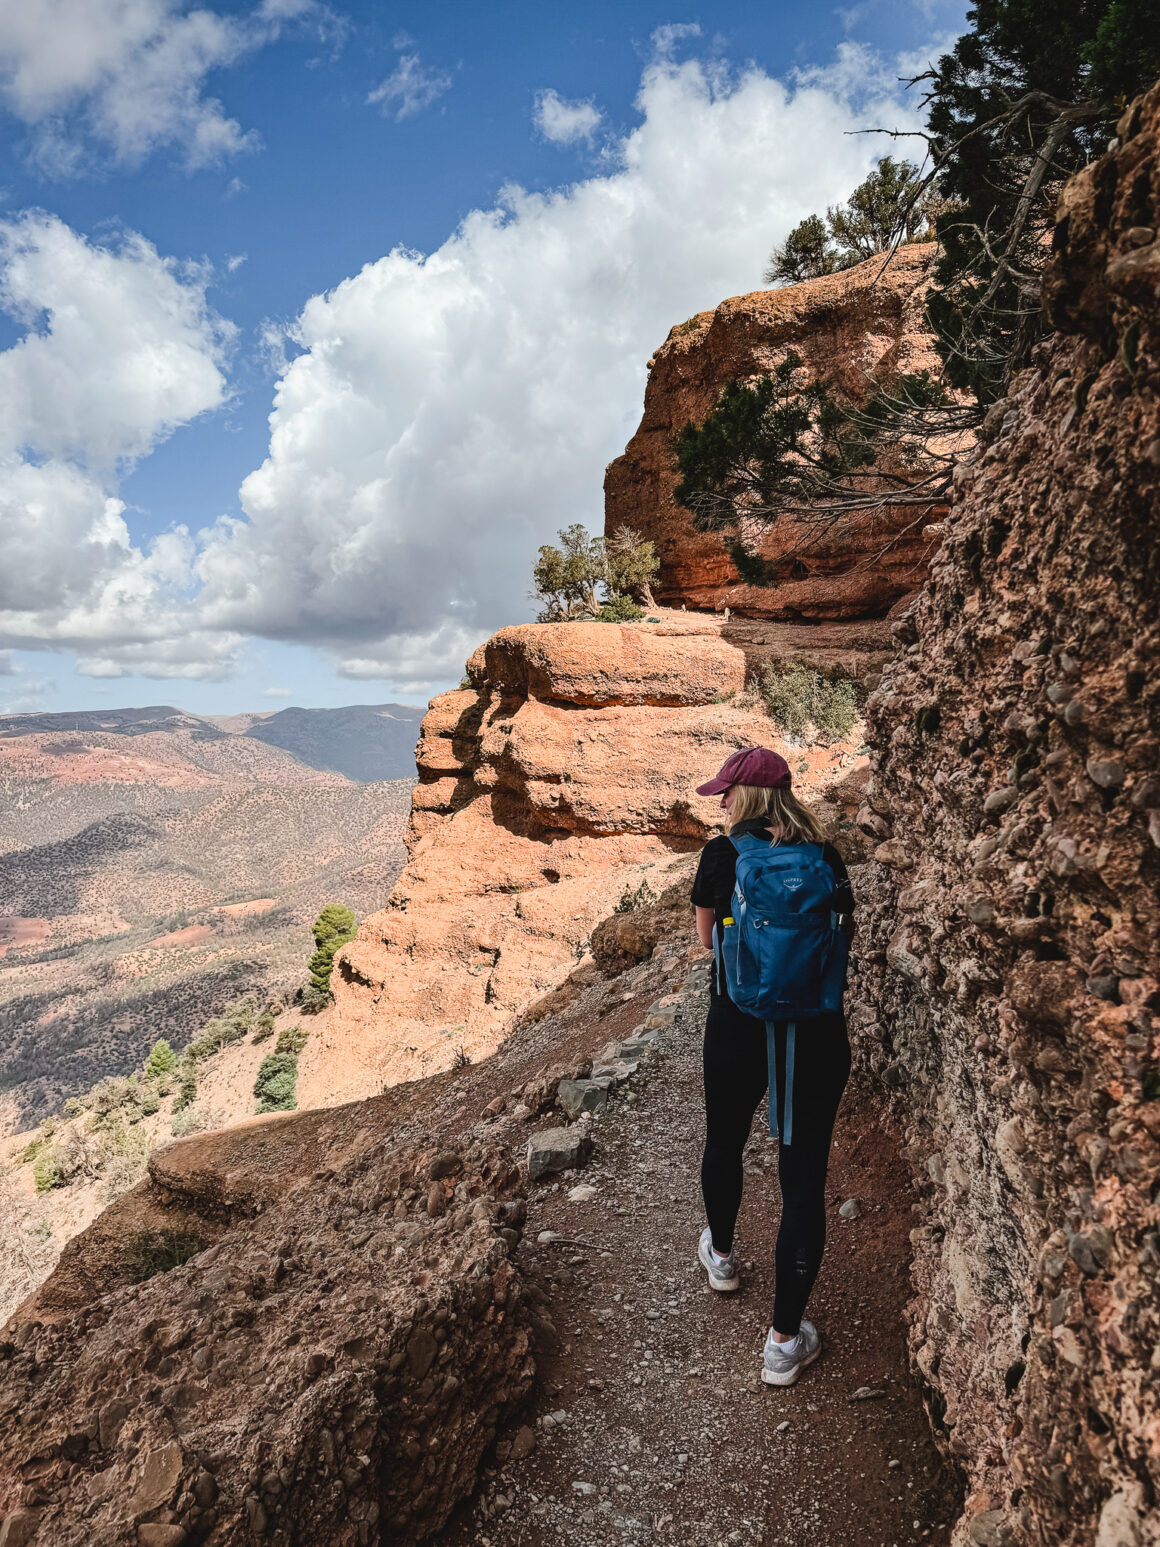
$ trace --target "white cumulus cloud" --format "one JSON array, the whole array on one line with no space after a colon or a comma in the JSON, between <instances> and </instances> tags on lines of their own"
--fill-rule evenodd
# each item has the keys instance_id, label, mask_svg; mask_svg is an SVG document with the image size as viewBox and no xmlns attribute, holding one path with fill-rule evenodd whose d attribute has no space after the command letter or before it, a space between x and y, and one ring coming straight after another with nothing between
<instances>
[{"instance_id":1,"label":"white cumulus cloud","mask_svg":"<svg viewBox=\"0 0 1160 1547\"><path fill-rule=\"evenodd\" d=\"M178 426L226 401L224 362L234 331L206 306L204 271L181 269L133 232L106 246L90 243L53 216L31 214L0 224L0 308L25 328L24 337L0 354L0 540L6 561L0 568L0 644L33 648L56 644L82 649L82 672L105 676L116 670L145 669L157 675L214 675L227 670L238 640L198 633L186 599L193 581L194 543L183 528L161 535L145 548L133 543L117 488L120 477Z\"/></svg>"},{"instance_id":2,"label":"white cumulus cloud","mask_svg":"<svg viewBox=\"0 0 1160 1547\"><path fill-rule=\"evenodd\" d=\"M533 121L538 131L552 143L567 145L582 140L591 141L602 120L602 114L592 101L564 99L553 88L537 92L533 109Z\"/></svg>"},{"instance_id":3,"label":"white cumulus cloud","mask_svg":"<svg viewBox=\"0 0 1160 1547\"><path fill-rule=\"evenodd\" d=\"M638 102L642 121L611 150L612 170L545 195L510 186L494 208L472 212L440 248L426 256L399 248L304 306L288 342L299 350L277 385L268 458L241 487L244 520L219 523L200 559L203 619L217 627L321 645L353 679L379 676L413 692L458 672L464 653L492 628L530 616L529 574L537 547L573 520L601 527L603 466L621 450L639 418L647 357L675 322L757 284L770 249L803 216L849 195L882 147L848 131L883 118L902 123L891 68L867 70L840 90L811 82L785 83L752 68L738 75L664 55L645 70Z\"/></svg>"},{"instance_id":4,"label":"white cumulus cloud","mask_svg":"<svg viewBox=\"0 0 1160 1547\"><path fill-rule=\"evenodd\" d=\"M401 53L394 70L381 84L368 94L367 104L379 105L384 115L392 117L398 122L417 115L429 106L451 87L452 81L449 73L424 66L418 53Z\"/></svg>"},{"instance_id":5,"label":"white cumulus cloud","mask_svg":"<svg viewBox=\"0 0 1160 1547\"><path fill-rule=\"evenodd\" d=\"M248 15L228 15L175 0L13 0L0 6L0 102L32 131L33 156L47 173L66 176L78 170L91 147L127 165L137 165L161 145L180 145L191 168L207 165L254 146L255 140L206 89L208 76L250 51L276 39L287 22L314 16L324 27L329 13L314 0L266 0Z\"/></svg>"}]
</instances>

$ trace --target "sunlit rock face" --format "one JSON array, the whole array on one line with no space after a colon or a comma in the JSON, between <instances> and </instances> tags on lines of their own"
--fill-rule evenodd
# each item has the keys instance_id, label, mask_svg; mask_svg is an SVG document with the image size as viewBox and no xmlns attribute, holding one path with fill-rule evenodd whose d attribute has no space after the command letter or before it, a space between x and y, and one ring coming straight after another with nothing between
<instances>
[{"instance_id":1,"label":"sunlit rock face","mask_svg":"<svg viewBox=\"0 0 1160 1547\"><path fill-rule=\"evenodd\" d=\"M742 585L718 537L694 531L691 514L672 497L680 479L673 452L673 436L688 423L699 424L712 412L726 383L765 375L792 352L801 358L811 378L822 378L849 400L859 403L899 374L941 369L924 317L927 275L935 252L932 244L902 246L888 263L880 256L844 272L780 289L767 289L731 299L674 327L651 361L642 421L623 455L610 464L605 479L605 530L610 535L626 524L653 541L662 564L655 595L668 606L730 610L747 616L813 622L882 617L924 582L933 542L922 531L942 513L938 508L917 518L912 506L857 513L816 530L785 518L766 531L757 548L767 559L779 561L780 583L772 590Z\"/></svg>"},{"instance_id":2,"label":"sunlit rock face","mask_svg":"<svg viewBox=\"0 0 1160 1547\"><path fill-rule=\"evenodd\" d=\"M861 727L835 746L792 747L765 714L732 702L752 669L748 648L727 641L722 620L661 611L655 621L628 626L578 622L510 627L497 632L468 663L468 687L435 698L423 723L409 837L410 858L385 908L364 921L357 939L341 952L333 982L336 1004L299 1081L302 1104L349 1098L449 1065L462 1054L475 1060L499 1046L520 1010L560 984L585 956L593 927L673 856L699 848L722 820L718 801L694 794L735 748L756 744L771 746L792 760L798 788L808 799L858 772ZM882 654L861 649L861 635L844 653L850 664L877 663ZM843 653L843 641L830 636L829 647ZM754 646L766 658L777 645Z\"/></svg>"},{"instance_id":3,"label":"sunlit rock face","mask_svg":"<svg viewBox=\"0 0 1160 1547\"><path fill-rule=\"evenodd\" d=\"M1138 1547L1160 1541L1160 1405L1156 1353L1160 1332L1160 1095L1155 1016L1160 1007L1160 588L1156 536L1160 472L1160 174L1157 155L1160 90L1121 121L1121 146L1078 176L1064 191L1045 294L1055 329L988 418L977 454L957 471L955 497L929 586L896 627L897 651L867 709L873 775L860 822L878 845L863 886L871 895L854 1020L861 1055L895 1093L908 1114L915 1164L930 1186L926 1218L916 1218L912 1345L937 1429L968 1475L969 1507L955 1541Z\"/></svg>"}]
</instances>

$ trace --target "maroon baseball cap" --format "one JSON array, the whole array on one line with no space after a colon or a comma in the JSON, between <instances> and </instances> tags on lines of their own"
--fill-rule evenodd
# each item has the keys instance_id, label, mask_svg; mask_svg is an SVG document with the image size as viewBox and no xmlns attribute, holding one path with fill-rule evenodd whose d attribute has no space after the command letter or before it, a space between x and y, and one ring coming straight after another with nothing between
<instances>
[{"instance_id":1,"label":"maroon baseball cap","mask_svg":"<svg viewBox=\"0 0 1160 1547\"><path fill-rule=\"evenodd\" d=\"M788 788L791 784L791 770L785 760L777 754L765 748L746 748L733 753L725 762L712 780L696 788L696 793L703 796L722 794L732 785L745 785L766 788Z\"/></svg>"}]
</instances>

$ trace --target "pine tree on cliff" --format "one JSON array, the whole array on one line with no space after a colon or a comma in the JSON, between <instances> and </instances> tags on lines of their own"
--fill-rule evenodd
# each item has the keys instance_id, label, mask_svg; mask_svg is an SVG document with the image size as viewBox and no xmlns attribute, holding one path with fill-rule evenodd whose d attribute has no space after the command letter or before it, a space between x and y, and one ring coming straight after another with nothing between
<instances>
[{"instance_id":1,"label":"pine tree on cliff","mask_svg":"<svg viewBox=\"0 0 1160 1547\"><path fill-rule=\"evenodd\" d=\"M541 603L540 622L572 621L584 618L610 622L624 622L643 616L638 600L651 609L654 605L650 584L660 569L653 544L625 525L608 538L590 536L583 524L575 524L558 533L560 546L542 545L533 572L533 597Z\"/></svg>"},{"instance_id":2,"label":"pine tree on cliff","mask_svg":"<svg viewBox=\"0 0 1160 1547\"><path fill-rule=\"evenodd\" d=\"M330 982L335 954L340 947L354 939L357 927L356 916L351 910L339 904L331 903L323 908L312 927L316 948L308 964L310 979L303 996L303 1009L320 1009L329 1000Z\"/></svg>"},{"instance_id":3,"label":"pine tree on cliff","mask_svg":"<svg viewBox=\"0 0 1160 1547\"><path fill-rule=\"evenodd\" d=\"M854 191L847 204L829 208L824 219L817 215L809 216L791 231L783 243L774 248L763 278L767 284L793 284L849 267L891 247L897 237L904 241L923 239L928 222L924 208L914 196L919 185L919 169L907 160L897 161L885 154L876 167Z\"/></svg>"},{"instance_id":4,"label":"pine tree on cliff","mask_svg":"<svg viewBox=\"0 0 1160 1547\"><path fill-rule=\"evenodd\" d=\"M1125 103L1152 84L1160 73L1160 8L1151 0L1075 0L1067 6L1041 6L1033 0L981 0L967 16L975 25L929 75L927 139L933 168L928 178L945 205L935 224L940 250L927 310L951 384L970 389L983 405L996 400L1041 333L1039 287L1060 189L1069 176L1106 148Z\"/></svg>"},{"instance_id":5,"label":"pine tree on cliff","mask_svg":"<svg viewBox=\"0 0 1160 1547\"><path fill-rule=\"evenodd\" d=\"M1066 7L1045 7L1032 0L981 0L967 15L973 26L927 76L927 168L921 177L909 163L884 160L846 205L801 223L775 254L767 279L799 279L908 238L932 215L939 248L926 308L944 368L941 382L926 373L902 377L858 405L787 359L765 381L728 385L705 423L680 430L673 445L683 477L675 497L692 512L696 529L721 533L741 577L752 585L776 585L788 567L768 564L754 549L752 534L786 516L817 526L852 512L909 505L921 512L945 503L955 459L946 449L957 434L977 428L1041 334L1040 286L1060 188L1068 177L1107 146L1124 105L1160 75L1160 7L1152 0L1076 0Z\"/></svg>"}]
</instances>

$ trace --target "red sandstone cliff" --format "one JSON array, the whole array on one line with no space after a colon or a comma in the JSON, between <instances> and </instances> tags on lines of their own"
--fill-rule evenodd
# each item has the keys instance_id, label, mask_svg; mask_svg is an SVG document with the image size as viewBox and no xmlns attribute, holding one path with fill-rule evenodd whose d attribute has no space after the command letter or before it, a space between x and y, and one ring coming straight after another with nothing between
<instances>
[{"instance_id":1,"label":"red sandstone cliff","mask_svg":"<svg viewBox=\"0 0 1160 1547\"><path fill-rule=\"evenodd\" d=\"M814 621L881 617L924 582L932 544L922 537L922 526L937 517L901 508L846 517L803 543L804 525L785 519L767 532L759 550L768 560L784 556L785 578L775 590L742 586L718 537L695 532L689 512L672 498L679 479L672 450L674 432L709 415L725 382L765 374L791 351L799 355L812 375L825 378L855 403L898 373L941 368L923 318L926 278L934 253L933 245L903 246L887 266L879 256L845 272L782 289L767 289L731 299L674 327L651 361L642 422L623 454L608 466L605 483L607 533L627 524L654 542L662 564L655 595L667 605L710 609L724 606L749 616Z\"/></svg>"},{"instance_id":2,"label":"red sandstone cliff","mask_svg":"<svg viewBox=\"0 0 1160 1547\"><path fill-rule=\"evenodd\" d=\"M664 869L675 857L700 847L721 818L717 801L693 793L735 747L761 741L786 753L807 799L855 770L862 731L834 747L790 748L765 715L733 704L753 660L778 651L767 629L753 642L719 620L676 612L655 623L623 626L587 622L503 628L468 663L473 686L436 697L423 723L409 839L410 858L385 908L364 921L356 941L339 953L329 1025L307 1046L300 1065L299 1100L306 1106L348 1099L494 1051L527 1004L561 983L585 957L587 937L624 895L646 882L655 894L665 888ZM878 664L882 640L825 632L818 664L835 654L854 670ZM814 659L799 640L782 652Z\"/></svg>"}]
</instances>

